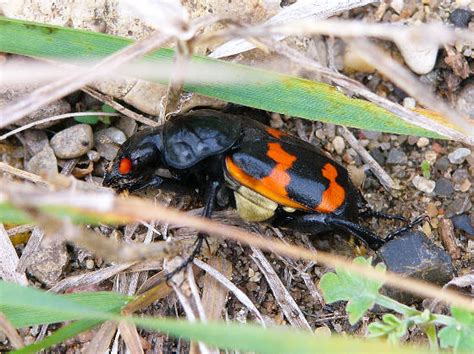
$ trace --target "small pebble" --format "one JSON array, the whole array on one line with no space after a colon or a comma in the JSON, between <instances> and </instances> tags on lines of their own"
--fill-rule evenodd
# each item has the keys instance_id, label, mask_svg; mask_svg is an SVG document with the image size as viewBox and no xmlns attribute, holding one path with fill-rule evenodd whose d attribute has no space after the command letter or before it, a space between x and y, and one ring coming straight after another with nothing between
<instances>
[{"instance_id":1,"label":"small pebble","mask_svg":"<svg viewBox=\"0 0 474 354\"><path fill-rule=\"evenodd\" d=\"M383 165L385 164L385 161L386 159L384 155L380 149L378 148L374 148L370 150L370 154L375 160L378 164Z\"/></svg>"},{"instance_id":2,"label":"small pebble","mask_svg":"<svg viewBox=\"0 0 474 354\"><path fill-rule=\"evenodd\" d=\"M327 137L326 136L325 133L323 129L317 129L315 133L315 135L318 139L323 140Z\"/></svg>"},{"instance_id":3,"label":"small pebble","mask_svg":"<svg viewBox=\"0 0 474 354\"><path fill-rule=\"evenodd\" d=\"M432 150L437 153L442 153L444 150L443 146L436 142L433 142L432 146Z\"/></svg>"},{"instance_id":4,"label":"small pebble","mask_svg":"<svg viewBox=\"0 0 474 354\"><path fill-rule=\"evenodd\" d=\"M459 197L450 202L446 208L445 217L450 218L456 215L464 213L471 210L472 208L472 204L469 200L468 198L460 197Z\"/></svg>"},{"instance_id":5,"label":"small pebble","mask_svg":"<svg viewBox=\"0 0 474 354\"><path fill-rule=\"evenodd\" d=\"M87 124L78 124L56 133L51 140L51 146L56 156L61 159L72 159L83 155L89 151L94 145L92 128Z\"/></svg>"},{"instance_id":6,"label":"small pebble","mask_svg":"<svg viewBox=\"0 0 474 354\"><path fill-rule=\"evenodd\" d=\"M421 75L426 74L432 71L436 62L438 51L438 43L427 41L422 42L420 41L410 41L405 40L401 41L397 41L397 45L406 63L411 70L416 73Z\"/></svg>"},{"instance_id":7,"label":"small pebble","mask_svg":"<svg viewBox=\"0 0 474 354\"><path fill-rule=\"evenodd\" d=\"M94 269L95 265L95 263L93 259L87 259L86 262L86 268L90 270Z\"/></svg>"},{"instance_id":8,"label":"small pebble","mask_svg":"<svg viewBox=\"0 0 474 354\"><path fill-rule=\"evenodd\" d=\"M435 168L441 172L445 172L449 167L449 160L447 156L444 156L437 160L434 166Z\"/></svg>"},{"instance_id":9,"label":"small pebble","mask_svg":"<svg viewBox=\"0 0 474 354\"><path fill-rule=\"evenodd\" d=\"M126 117L120 117L115 126L119 129L128 137L132 136L137 131L138 127L137 122L133 119Z\"/></svg>"},{"instance_id":10,"label":"small pebble","mask_svg":"<svg viewBox=\"0 0 474 354\"><path fill-rule=\"evenodd\" d=\"M27 147L34 156L44 149L44 147L49 145L48 136L44 130L31 129L24 131L24 140Z\"/></svg>"},{"instance_id":11,"label":"small pebble","mask_svg":"<svg viewBox=\"0 0 474 354\"><path fill-rule=\"evenodd\" d=\"M436 152L432 151L426 151L424 155L426 161L427 161L431 164L435 163L438 154Z\"/></svg>"},{"instance_id":12,"label":"small pebble","mask_svg":"<svg viewBox=\"0 0 474 354\"><path fill-rule=\"evenodd\" d=\"M96 148L99 154L109 161L114 158L118 151L119 147L111 142L121 145L126 139L125 134L120 130L114 127L110 127L96 132L94 139Z\"/></svg>"},{"instance_id":13,"label":"small pebble","mask_svg":"<svg viewBox=\"0 0 474 354\"><path fill-rule=\"evenodd\" d=\"M43 175L58 174L58 170L57 161L56 157L52 148L47 145L40 152L35 155L28 161L27 166L27 170L32 173L39 175Z\"/></svg>"},{"instance_id":14,"label":"small pebble","mask_svg":"<svg viewBox=\"0 0 474 354\"><path fill-rule=\"evenodd\" d=\"M402 150L396 149L391 149L388 155L387 162L387 164L396 165L404 165L406 164L408 160L407 156Z\"/></svg>"},{"instance_id":15,"label":"small pebble","mask_svg":"<svg viewBox=\"0 0 474 354\"><path fill-rule=\"evenodd\" d=\"M458 8L453 11L449 16L449 22L453 24L456 27L467 27L472 18L472 13L469 9Z\"/></svg>"},{"instance_id":16,"label":"small pebble","mask_svg":"<svg viewBox=\"0 0 474 354\"><path fill-rule=\"evenodd\" d=\"M434 181L426 179L425 177L419 176L415 176L412 181L413 185L419 190L426 193L431 193L434 191L436 184Z\"/></svg>"},{"instance_id":17,"label":"small pebble","mask_svg":"<svg viewBox=\"0 0 474 354\"><path fill-rule=\"evenodd\" d=\"M372 140L380 140L382 133L377 131L363 130L362 129L362 133L367 139Z\"/></svg>"},{"instance_id":18,"label":"small pebble","mask_svg":"<svg viewBox=\"0 0 474 354\"><path fill-rule=\"evenodd\" d=\"M451 219L455 228L458 229L462 230L468 234L470 235L474 235L474 226L471 222L470 217L466 214L461 214L455 216Z\"/></svg>"},{"instance_id":19,"label":"small pebble","mask_svg":"<svg viewBox=\"0 0 474 354\"><path fill-rule=\"evenodd\" d=\"M410 97L405 97L403 100L403 106L408 109L410 109L412 110L416 108L416 100L414 98Z\"/></svg>"},{"instance_id":20,"label":"small pebble","mask_svg":"<svg viewBox=\"0 0 474 354\"><path fill-rule=\"evenodd\" d=\"M449 180L445 178L439 178L436 182L436 187L435 185L434 193L438 196L442 196L447 197L453 194L454 190L453 186L450 180Z\"/></svg>"},{"instance_id":21,"label":"small pebble","mask_svg":"<svg viewBox=\"0 0 474 354\"><path fill-rule=\"evenodd\" d=\"M429 217L432 218L436 217L438 214L438 210L437 206L433 203L428 203L427 207L426 208L426 212Z\"/></svg>"},{"instance_id":22,"label":"small pebble","mask_svg":"<svg viewBox=\"0 0 474 354\"><path fill-rule=\"evenodd\" d=\"M412 136L410 135L407 140L408 144L412 146L416 144L418 140L418 137L414 136Z\"/></svg>"},{"instance_id":23,"label":"small pebble","mask_svg":"<svg viewBox=\"0 0 474 354\"><path fill-rule=\"evenodd\" d=\"M333 139L332 143L337 154L341 156L344 151L345 147L345 143L343 138L339 136L337 136Z\"/></svg>"},{"instance_id":24,"label":"small pebble","mask_svg":"<svg viewBox=\"0 0 474 354\"><path fill-rule=\"evenodd\" d=\"M457 97L456 102L456 107L458 111L471 119L474 119L474 83L470 82L463 87L460 91Z\"/></svg>"},{"instance_id":25,"label":"small pebble","mask_svg":"<svg viewBox=\"0 0 474 354\"><path fill-rule=\"evenodd\" d=\"M464 179L460 184L456 184L454 188L457 191L464 192L462 193L469 191L472 185L469 179Z\"/></svg>"},{"instance_id":26,"label":"small pebble","mask_svg":"<svg viewBox=\"0 0 474 354\"><path fill-rule=\"evenodd\" d=\"M87 152L87 156L90 161L95 162L99 161L100 157L101 157L99 153L98 152L94 150L91 150Z\"/></svg>"},{"instance_id":27,"label":"small pebble","mask_svg":"<svg viewBox=\"0 0 474 354\"><path fill-rule=\"evenodd\" d=\"M448 158L451 163L456 164L461 164L465 161L466 157L470 155L471 153L470 149L466 148L459 148L457 149L449 154L448 153Z\"/></svg>"},{"instance_id":28,"label":"small pebble","mask_svg":"<svg viewBox=\"0 0 474 354\"><path fill-rule=\"evenodd\" d=\"M428 146L430 142L428 138L422 137L420 137L417 142L416 145L420 148Z\"/></svg>"},{"instance_id":29,"label":"small pebble","mask_svg":"<svg viewBox=\"0 0 474 354\"><path fill-rule=\"evenodd\" d=\"M347 169L349 173L349 176L352 182L357 188L361 187L364 181L366 176L363 167L357 167L354 165L349 165L348 164Z\"/></svg>"},{"instance_id":30,"label":"small pebble","mask_svg":"<svg viewBox=\"0 0 474 354\"><path fill-rule=\"evenodd\" d=\"M391 146L390 142L382 142L380 145L380 149L382 149L384 151L388 151L391 147Z\"/></svg>"},{"instance_id":31,"label":"small pebble","mask_svg":"<svg viewBox=\"0 0 474 354\"><path fill-rule=\"evenodd\" d=\"M60 241L51 241L47 242L43 242L38 250L31 255L31 262L27 269L36 279L50 287L54 286L58 281L63 271L69 260L69 256L65 244Z\"/></svg>"}]
</instances>

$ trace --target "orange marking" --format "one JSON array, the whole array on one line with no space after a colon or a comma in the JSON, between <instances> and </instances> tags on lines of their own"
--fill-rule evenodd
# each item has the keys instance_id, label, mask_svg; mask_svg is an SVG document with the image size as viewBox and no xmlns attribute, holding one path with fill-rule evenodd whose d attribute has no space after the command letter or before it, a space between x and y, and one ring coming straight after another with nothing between
<instances>
[{"instance_id":1,"label":"orange marking","mask_svg":"<svg viewBox=\"0 0 474 354\"><path fill-rule=\"evenodd\" d=\"M287 206L293 208L307 210L308 208L296 202L289 198L286 188L291 181L291 177L286 170L290 169L297 158L283 150L279 143L269 143L267 155L277 163L269 175L261 179L257 179L247 174L234 163L229 155L226 158L226 167L232 177L243 185L276 202L281 205Z\"/></svg>"},{"instance_id":2,"label":"orange marking","mask_svg":"<svg viewBox=\"0 0 474 354\"><path fill-rule=\"evenodd\" d=\"M132 163L130 159L128 158L123 158L120 160L119 167L119 171L121 175L123 175L127 174L131 171L132 167Z\"/></svg>"},{"instance_id":3,"label":"orange marking","mask_svg":"<svg viewBox=\"0 0 474 354\"><path fill-rule=\"evenodd\" d=\"M315 208L315 210L321 212L325 213L329 213L333 212L342 205L345 199L345 189L336 182L336 178L338 174L336 169L331 163L326 163L322 170L322 175L330 181L329 187L323 192L321 202Z\"/></svg>"},{"instance_id":4,"label":"orange marking","mask_svg":"<svg viewBox=\"0 0 474 354\"><path fill-rule=\"evenodd\" d=\"M286 134L283 132L270 127L267 127L266 129L267 133L277 139L282 138L280 137Z\"/></svg>"}]
</instances>

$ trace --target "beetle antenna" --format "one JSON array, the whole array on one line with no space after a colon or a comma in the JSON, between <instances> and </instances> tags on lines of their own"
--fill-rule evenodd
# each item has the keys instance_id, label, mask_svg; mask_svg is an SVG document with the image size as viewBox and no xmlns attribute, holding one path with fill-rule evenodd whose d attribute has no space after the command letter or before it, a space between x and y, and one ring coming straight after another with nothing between
<instances>
[{"instance_id":1,"label":"beetle antenna","mask_svg":"<svg viewBox=\"0 0 474 354\"><path fill-rule=\"evenodd\" d=\"M175 275L183 270L187 268L188 265L192 263L195 257L200 253L204 240L206 240L206 236L204 234L200 233L199 233L195 242L195 246L193 250L189 256L176 268L170 272L166 274L164 279L167 282Z\"/></svg>"}]
</instances>

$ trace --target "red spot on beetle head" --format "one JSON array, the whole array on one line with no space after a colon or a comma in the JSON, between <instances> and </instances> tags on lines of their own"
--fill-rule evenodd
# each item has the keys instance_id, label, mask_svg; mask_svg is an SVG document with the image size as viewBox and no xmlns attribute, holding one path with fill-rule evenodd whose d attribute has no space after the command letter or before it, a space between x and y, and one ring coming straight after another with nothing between
<instances>
[{"instance_id":1,"label":"red spot on beetle head","mask_svg":"<svg viewBox=\"0 0 474 354\"><path fill-rule=\"evenodd\" d=\"M119 165L119 172L121 175L125 175L131 172L132 168L132 163L130 159L126 157L121 159Z\"/></svg>"}]
</instances>

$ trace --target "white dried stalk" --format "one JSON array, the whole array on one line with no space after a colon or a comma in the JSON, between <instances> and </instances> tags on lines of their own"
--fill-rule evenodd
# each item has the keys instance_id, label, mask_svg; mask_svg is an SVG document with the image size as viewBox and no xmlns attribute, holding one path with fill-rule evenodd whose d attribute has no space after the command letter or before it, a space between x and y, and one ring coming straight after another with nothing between
<instances>
[{"instance_id":1,"label":"white dried stalk","mask_svg":"<svg viewBox=\"0 0 474 354\"><path fill-rule=\"evenodd\" d=\"M311 331L311 327L307 321L298 305L286 288L263 253L263 252L256 248L251 247L253 253L251 257L257 265L264 276L271 289L276 301L282 310L286 318L292 326L301 329L305 329Z\"/></svg>"},{"instance_id":2,"label":"white dried stalk","mask_svg":"<svg viewBox=\"0 0 474 354\"><path fill-rule=\"evenodd\" d=\"M263 24L264 27L278 28L285 23L310 17L312 20L326 18L334 15L340 12L369 4L375 2L374 0L321 0L317 1L313 0L300 0L295 3L283 9L277 14ZM214 58L220 58L241 53L249 50L255 48L255 44L243 39L233 39L216 48L210 56ZM274 40L279 40L283 39L288 35L282 34L273 35Z\"/></svg>"},{"instance_id":3,"label":"white dried stalk","mask_svg":"<svg viewBox=\"0 0 474 354\"><path fill-rule=\"evenodd\" d=\"M263 317L257 308L252 302L249 297L230 281L227 277L217 270L206 263L198 259L194 259L193 262L195 265L202 269L230 291L238 300L252 312L261 323L264 328L266 325Z\"/></svg>"},{"instance_id":4,"label":"white dried stalk","mask_svg":"<svg viewBox=\"0 0 474 354\"><path fill-rule=\"evenodd\" d=\"M0 223L0 277L6 281L13 282L22 285L28 285L28 281L24 272L25 271L18 271L17 268L19 261L19 259L14 247L5 229L3 224Z\"/></svg>"}]
</instances>

